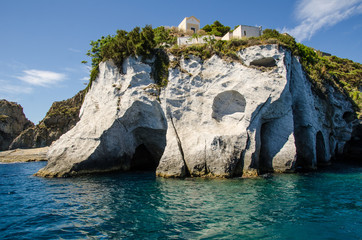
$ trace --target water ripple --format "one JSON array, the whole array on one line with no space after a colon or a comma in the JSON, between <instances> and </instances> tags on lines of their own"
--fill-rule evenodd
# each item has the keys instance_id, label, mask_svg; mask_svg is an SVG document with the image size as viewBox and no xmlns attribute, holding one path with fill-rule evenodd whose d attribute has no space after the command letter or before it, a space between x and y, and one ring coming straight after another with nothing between
<instances>
[{"instance_id":1,"label":"water ripple","mask_svg":"<svg viewBox=\"0 0 362 240\"><path fill-rule=\"evenodd\" d=\"M353 168L339 172L330 172L284 175L277 175L264 179L188 179L182 180L157 178L151 173L129 173L81 177L72 179L44 179L31 176L45 163L28 163L24 164L0 164L0 239L156 239L331 239L362 239L362 191L360 187L362 176L362 168Z\"/></svg>"}]
</instances>

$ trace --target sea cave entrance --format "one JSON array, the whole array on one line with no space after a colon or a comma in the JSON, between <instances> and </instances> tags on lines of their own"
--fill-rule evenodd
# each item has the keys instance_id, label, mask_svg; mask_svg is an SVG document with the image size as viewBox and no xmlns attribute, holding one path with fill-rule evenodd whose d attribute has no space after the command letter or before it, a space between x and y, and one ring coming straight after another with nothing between
<instances>
[{"instance_id":1,"label":"sea cave entrance","mask_svg":"<svg viewBox=\"0 0 362 240\"><path fill-rule=\"evenodd\" d=\"M133 130L133 135L136 143L135 146L137 146L131 159L130 166L130 171L153 171L155 172L163 153L166 146L166 129L155 129L144 127L139 127Z\"/></svg>"},{"instance_id":2,"label":"sea cave entrance","mask_svg":"<svg viewBox=\"0 0 362 240\"><path fill-rule=\"evenodd\" d=\"M131 171L155 171L158 165L159 161L159 159L155 159L155 158L143 143L136 148L135 153L131 161Z\"/></svg>"},{"instance_id":3,"label":"sea cave entrance","mask_svg":"<svg viewBox=\"0 0 362 240\"><path fill-rule=\"evenodd\" d=\"M324 166L327 164L326 153L325 143L323 135L321 131L318 131L317 135L316 136L316 156L317 166Z\"/></svg>"},{"instance_id":4,"label":"sea cave entrance","mask_svg":"<svg viewBox=\"0 0 362 240\"><path fill-rule=\"evenodd\" d=\"M263 123L260 130L260 141L261 147L260 145L259 162L259 173L262 174L266 173L273 172L273 166L272 161L274 153L273 154L272 145L274 141L272 138L273 136L272 132L273 132L272 122L266 122L268 123Z\"/></svg>"},{"instance_id":5,"label":"sea cave entrance","mask_svg":"<svg viewBox=\"0 0 362 240\"><path fill-rule=\"evenodd\" d=\"M127 149L127 153L122 159L124 167L123 169L127 171L153 171L155 172L166 146L167 121L161 107L157 101L147 103L139 101L135 101L132 105L117 122L119 128L124 130L123 136L121 136L121 142L124 142Z\"/></svg>"}]
</instances>

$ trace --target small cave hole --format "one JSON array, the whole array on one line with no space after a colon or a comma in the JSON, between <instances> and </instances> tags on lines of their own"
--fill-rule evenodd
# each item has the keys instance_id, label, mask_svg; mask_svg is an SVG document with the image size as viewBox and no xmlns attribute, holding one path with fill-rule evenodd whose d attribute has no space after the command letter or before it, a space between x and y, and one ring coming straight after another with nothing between
<instances>
[{"instance_id":1,"label":"small cave hole","mask_svg":"<svg viewBox=\"0 0 362 240\"><path fill-rule=\"evenodd\" d=\"M141 144L136 148L135 153L131 161L131 171L155 171L158 165L158 161L154 158L150 152L144 144Z\"/></svg>"},{"instance_id":2,"label":"small cave hole","mask_svg":"<svg viewBox=\"0 0 362 240\"><path fill-rule=\"evenodd\" d=\"M353 113L351 112L345 112L343 115L343 119L347 122L345 123L349 123L353 121L355 117Z\"/></svg>"},{"instance_id":3,"label":"small cave hole","mask_svg":"<svg viewBox=\"0 0 362 240\"><path fill-rule=\"evenodd\" d=\"M255 61L250 62L251 67L252 66L265 67L274 67L278 64L276 64L276 60L272 57L264 57L264 58L253 60Z\"/></svg>"}]
</instances>

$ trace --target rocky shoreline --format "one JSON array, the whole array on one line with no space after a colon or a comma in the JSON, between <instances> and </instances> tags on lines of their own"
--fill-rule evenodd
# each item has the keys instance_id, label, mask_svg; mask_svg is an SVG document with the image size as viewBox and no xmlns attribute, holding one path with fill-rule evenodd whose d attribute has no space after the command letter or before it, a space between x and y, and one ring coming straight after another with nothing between
<instances>
[{"instance_id":1,"label":"rocky shoreline","mask_svg":"<svg viewBox=\"0 0 362 240\"><path fill-rule=\"evenodd\" d=\"M19 149L3 151L0 152L0 163L11 163L26 162L43 161L47 161L47 152L49 148L50 147L42 147L44 148L23 149Z\"/></svg>"}]
</instances>

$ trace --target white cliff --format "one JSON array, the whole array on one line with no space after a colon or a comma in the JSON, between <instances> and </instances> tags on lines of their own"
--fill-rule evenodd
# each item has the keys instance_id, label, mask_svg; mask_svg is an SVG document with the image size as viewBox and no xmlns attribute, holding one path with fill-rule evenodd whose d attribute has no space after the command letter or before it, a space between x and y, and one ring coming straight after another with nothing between
<instances>
[{"instance_id":1,"label":"white cliff","mask_svg":"<svg viewBox=\"0 0 362 240\"><path fill-rule=\"evenodd\" d=\"M323 98L314 93L310 83L307 79L297 58L288 51L275 45L248 47L238 54L244 65L238 62L228 62L215 55L204 62L197 58L181 59L179 68L169 69L168 85L161 92L160 97L151 76L151 67L133 58L128 58L123 65L123 74L110 62L100 63L100 73L85 98L77 125L52 145L48 153L49 162L47 166L38 172L38 176L69 176L85 173L118 170L156 169L157 176L172 177L197 176L224 177L245 176L257 173L293 171L297 168L313 169L320 165L328 164L333 156L342 150L345 143L350 138L353 124L345 115L353 112L352 105L339 93L329 86L327 98ZM263 71L248 65L262 65L270 67Z\"/></svg>"}]
</instances>

